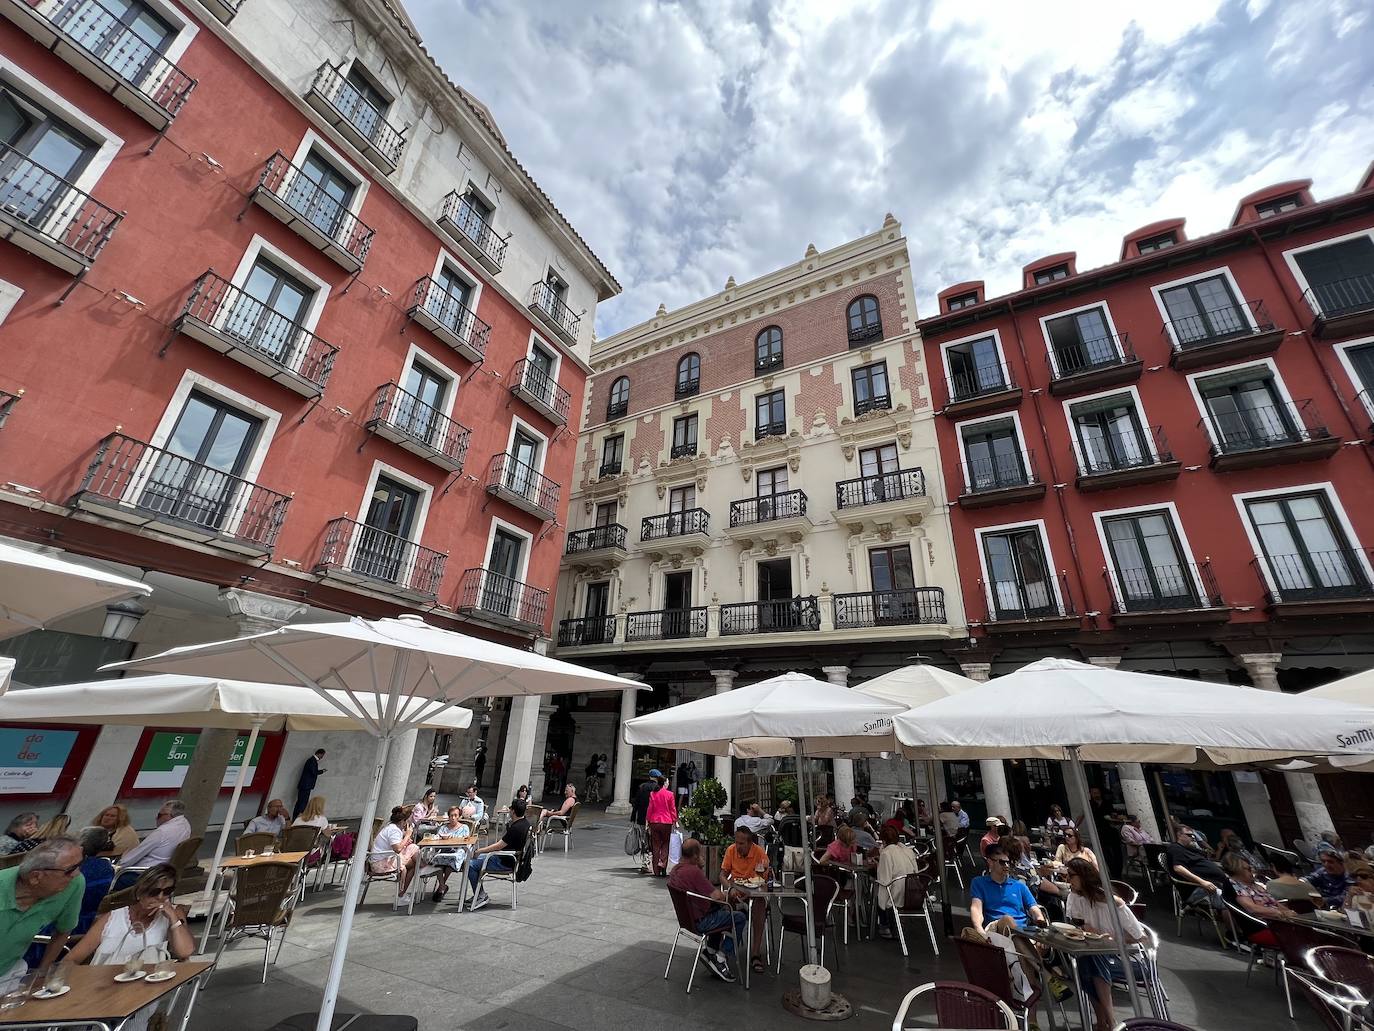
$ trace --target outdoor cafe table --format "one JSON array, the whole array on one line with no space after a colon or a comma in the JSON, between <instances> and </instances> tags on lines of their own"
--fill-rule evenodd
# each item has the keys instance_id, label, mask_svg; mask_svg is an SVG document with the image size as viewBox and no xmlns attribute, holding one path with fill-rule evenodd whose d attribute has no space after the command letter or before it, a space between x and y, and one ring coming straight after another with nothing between
<instances>
[{"instance_id":1,"label":"outdoor cafe table","mask_svg":"<svg viewBox=\"0 0 1374 1031\"><path fill-rule=\"evenodd\" d=\"M469 849L464 857L461 868L457 871L459 875L459 882L458 911L461 913L466 892L468 867L471 860L471 848L480 840L474 833L466 836L458 837L428 836L417 842L420 848L454 849L461 848Z\"/></svg>"},{"instance_id":2,"label":"outdoor cafe table","mask_svg":"<svg viewBox=\"0 0 1374 1031\"><path fill-rule=\"evenodd\" d=\"M121 984L113 978L124 971L124 964L75 966L67 972L70 991L59 997L44 1000L32 998L13 1010L0 1012L0 1029L36 1029L78 1027L86 1031L118 1031L139 1011L169 994L185 988L190 989L179 1028L186 1029L197 994L197 983L215 964L208 962L181 962L173 965L176 977L149 985L144 978Z\"/></svg>"},{"instance_id":3,"label":"outdoor cafe table","mask_svg":"<svg viewBox=\"0 0 1374 1031\"><path fill-rule=\"evenodd\" d=\"M854 915L857 940L863 940L868 908L868 896L876 884L876 864L842 862L826 858L816 862L817 871L823 873L827 867L833 869L848 872L854 879Z\"/></svg>"},{"instance_id":4,"label":"outdoor cafe table","mask_svg":"<svg viewBox=\"0 0 1374 1031\"><path fill-rule=\"evenodd\" d=\"M1013 935L1053 948L1069 959L1071 970L1071 982L1077 995L1082 1027L1089 1028L1093 1026L1089 1011L1088 993L1081 988L1078 975L1078 957L1090 955L1118 955L1117 943L1109 937L1081 940L1068 937L1049 928L1033 927L1014 931ZM1130 990L1135 991L1134 970L1125 972ZM1048 1005L1052 1015L1052 1001Z\"/></svg>"},{"instance_id":5,"label":"outdoor cafe table","mask_svg":"<svg viewBox=\"0 0 1374 1031\"><path fill-rule=\"evenodd\" d=\"M1268 920L1279 921L1338 934L1343 934L1358 939L1374 939L1374 928L1352 925L1343 915L1341 920L1325 920L1309 914L1293 914L1279 917L1267 917Z\"/></svg>"},{"instance_id":6,"label":"outdoor cafe table","mask_svg":"<svg viewBox=\"0 0 1374 1031\"><path fill-rule=\"evenodd\" d=\"M780 909L782 899L799 899L809 914L809 901L804 890L779 884L769 887L767 883L757 887L753 887L731 882L729 886L731 891L747 898L749 902L746 908L747 922L745 942L745 960L741 969L745 988L750 987L750 972L752 964L752 927L754 916L753 901L762 899L769 908L776 899Z\"/></svg>"},{"instance_id":7,"label":"outdoor cafe table","mask_svg":"<svg viewBox=\"0 0 1374 1031\"><path fill-rule=\"evenodd\" d=\"M287 863L302 864L309 853L304 851L278 852L250 857L236 856L222 859L217 867L210 897L210 908L206 915L206 925L198 951L204 953L212 930L216 913L219 907L220 886L223 881L226 870L234 870L262 864Z\"/></svg>"}]
</instances>

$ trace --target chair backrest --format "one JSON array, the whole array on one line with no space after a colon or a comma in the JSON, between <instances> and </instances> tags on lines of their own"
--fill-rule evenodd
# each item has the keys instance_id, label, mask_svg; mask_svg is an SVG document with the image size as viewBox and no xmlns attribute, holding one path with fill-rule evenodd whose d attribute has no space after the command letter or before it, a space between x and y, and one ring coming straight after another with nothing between
<instances>
[{"instance_id":1,"label":"chair backrest","mask_svg":"<svg viewBox=\"0 0 1374 1031\"><path fill-rule=\"evenodd\" d=\"M933 996L936 1023L942 1028L989 1029L993 1031L1014 1031L1018 1026L1015 1015L1005 1004L993 994L975 985L956 981L936 981L922 985L912 991L903 1002L902 1009L894 1028L905 1023L905 1016L911 1003L921 995L929 994Z\"/></svg>"},{"instance_id":2,"label":"chair backrest","mask_svg":"<svg viewBox=\"0 0 1374 1031\"><path fill-rule=\"evenodd\" d=\"M692 908L686 892L682 889L669 886L668 891L679 926L683 930L696 933L696 922L693 916Z\"/></svg>"},{"instance_id":3,"label":"chair backrest","mask_svg":"<svg viewBox=\"0 0 1374 1031\"><path fill-rule=\"evenodd\" d=\"M909 874L905 877L903 901L900 911L905 912L918 912L924 911L928 888L929 878L920 873Z\"/></svg>"},{"instance_id":4,"label":"chair backrest","mask_svg":"<svg viewBox=\"0 0 1374 1031\"><path fill-rule=\"evenodd\" d=\"M1317 907L1315 902L1310 899L1286 899L1284 903L1293 913L1303 915L1310 914L1316 911Z\"/></svg>"},{"instance_id":5,"label":"chair backrest","mask_svg":"<svg viewBox=\"0 0 1374 1031\"><path fill-rule=\"evenodd\" d=\"M828 920L830 908L840 890L840 883L833 877L822 874L816 874L813 879L812 892L812 908L813 918L818 932L824 928Z\"/></svg>"},{"instance_id":6,"label":"chair backrest","mask_svg":"<svg viewBox=\"0 0 1374 1031\"><path fill-rule=\"evenodd\" d=\"M254 832L240 835L235 844L236 851L239 856L244 856L250 850L256 853L260 853L266 848L272 846L276 840L275 835L269 832Z\"/></svg>"},{"instance_id":7,"label":"chair backrest","mask_svg":"<svg viewBox=\"0 0 1374 1031\"><path fill-rule=\"evenodd\" d=\"M322 833L319 828L304 825L290 827L282 835L282 848L283 852L313 851Z\"/></svg>"},{"instance_id":8,"label":"chair backrest","mask_svg":"<svg viewBox=\"0 0 1374 1031\"><path fill-rule=\"evenodd\" d=\"M1292 843L1294 849L1302 859L1310 863L1316 863L1316 858L1315 849L1311 843L1301 839L1294 839Z\"/></svg>"},{"instance_id":9,"label":"chair backrest","mask_svg":"<svg viewBox=\"0 0 1374 1031\"><path fill-rule=\"evenodd\" d=\"M574 804L567 814L565 830L571 830L575 820L580 810L581 803L579 802Z\"/></svg>"},{"instance_id":10,"label":"chair backrest","mask_svg":"<svg viewBox=\"0 0 1374 1031\"><path fill-rule=\"evenodd\" d=\"M1306 954L1308 967L1323 978L1354 989L1367 999L1374 997L1374 958L1356 949L1331 945L1322 945L1310 949Z\"/></svg>"},{"instance_id":11,"label":"chair backrest","mask_svg":"<svg viewBox=\"0 0 1374 1031\"><path fill-rule=\"evenodd\" d=\"M134 902L134 889L132 885L119 891L111 891L106 894L97 907L97 914L103 914L126 906Z\"/></svg>"},{"instance_id":12,"label":"chair backrest","mask_svg":"<svg viewBox=\"0 0 1374 1031\"><path fill-rule=\"evenodd\" d=\"M801 820L798 816L785 817L778 825L779 836L784 845L795 847L801 847L802 843Z\"/></svg>"},{"instance_id":13,"label":"chair backrest","mask_svg":"<svg viewBox=\"0 0 1374 1031\"><path fill-rule=\"evenodd\" d=\"M1257 846L1264 857L1268 859L1281 854L1296 866L1300 861L1300 857L1296 852L1274 845L1262 842L1256 842Z\"/></svg>"},{"instance_id":14,"label":"chair backrest","mask_svg":"<svg viewBox=\"0 0 1374 1031\"><path fill-rule=\"evenodd\" d=\"M1125 1020L1118 1027L1118 1031L1197 1031L1190 1026L1170 1021L1152 1017L1136 1017Z\"/></svg>"},{"instance_id":15,"label":"chair backrest","mask_svg":"<svg viewBox=\"0 0 1374 1031\"><path fill-rule=\"evenodd\" d=\"M1011 1006L1016 1007L1021 1005L1014 992L1005 954L998 946L957 937L955 945L966 976L969 982Z\"/></svg>"},{"instance_id":16,"label":"chair backrest","mask_svg":"<svg viewBox=\"0 0 1374 1031\"><path fill-rule=\"evenodd\" d=\"M175 847L168 862L181 874L195 864L197 855L203 840L202 836L193 836L184 840Z\"/></svg>"},{"instance_id":17,"label":"chair backrest","mask_svg":"<svg viewBox=\"0 0 1374 1031\"><path fill-rule=\"evenodd\" d=\"M282 924L289 918L284 905L287 898L292 895L299 864L288 862L265 862L244 867L237 870L233 887L234 907L229 918L233 927L246 927Z\"/></svg>"},{"instance_id":18,"label":"chair backrest","mask_svg":"<svg viewBox=\"0 0 1374 1031\"><path fill-rule=\"evenodd\" d=\"M23 852L15 852L0 857L0 870L7 869L18 865L27 853Z\"/></svg>"},{"instance_id":19,"label":"chair backrest","mask_svg":"<svg viewBox=\"0 0 1374 1031\"><path fill-rule=\"evenodd\" d=\"M1138 890L1133 886L1127 882L1119 880L1112 880L1111 883L1114 893L1124 901L1128 906L1136 902L1139 896Z\"/></svg>"}]
</instances>

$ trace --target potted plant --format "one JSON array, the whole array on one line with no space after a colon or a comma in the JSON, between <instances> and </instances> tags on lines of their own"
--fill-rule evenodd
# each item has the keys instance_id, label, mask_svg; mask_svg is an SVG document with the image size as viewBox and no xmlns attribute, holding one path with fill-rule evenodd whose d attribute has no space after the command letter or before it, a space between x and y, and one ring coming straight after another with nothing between
<instances>
[{"instance_id":1,"label":"potted plant","mask_svg":"<svg viewBox=\"0 0 1374 1031\"><path fill-rule=\"evenodd\" d=\"M699 782L692 794L691 803L679 811L678 821L685 830L702 844L704 853L705 871L712 884L718 884L724 851L731 843L730 837L724 832L715 810L724 807L727 801L727 795L722 785L715 778L706 778Z\"/></svg>"}]
</instances>

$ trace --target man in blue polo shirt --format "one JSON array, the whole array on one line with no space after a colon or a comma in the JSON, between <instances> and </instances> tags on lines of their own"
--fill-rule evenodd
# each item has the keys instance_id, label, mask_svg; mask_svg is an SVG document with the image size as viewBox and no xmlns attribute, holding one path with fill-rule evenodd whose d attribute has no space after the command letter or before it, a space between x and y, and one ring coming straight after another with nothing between
<instances>
[{"instance_id":1,"label":"man in blue polo shirt","mask_svg":"<svg viewBox=\"0 0 1374 1031\"><path fill-rule=\"evenodd\" d=\"M987 846L985 854L988 872L975 878L970 885L971 901L970 909L973 926L982 931L995 930L1007 933L1014 929L1024 929L1030 921L1043 925L1046 921L1045 914L1023 882L1010 877L1010 861L1003 846L998 843Z\"/></svg>"}]
</instances>

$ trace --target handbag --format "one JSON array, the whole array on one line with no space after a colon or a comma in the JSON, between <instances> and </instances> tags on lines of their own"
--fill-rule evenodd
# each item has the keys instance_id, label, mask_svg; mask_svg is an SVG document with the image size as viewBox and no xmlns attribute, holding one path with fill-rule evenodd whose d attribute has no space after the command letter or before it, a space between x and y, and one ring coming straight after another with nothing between
<instances>
[{"instance_id":1,"label":"handbag","mask_svg":"<svg viewBox=\"0 0 1374 1031\"><path fill-rule=\"evenodd\" d=\"M330 846L331 859L342 861L350 859L354 853L356 838L351 832L341 832L332 839Z\"/></svg>"},{"instance_id":2,"label":"handbag","mask_svg":"<svg viewBox=\"0 0 1374 1031\"><path fill-rule=\"evenodd\" d=\"M786 845L783 849L783 857L782 868L783 872L804 873L805 859L802 847Z\"/></svg>"}]
</instances>

